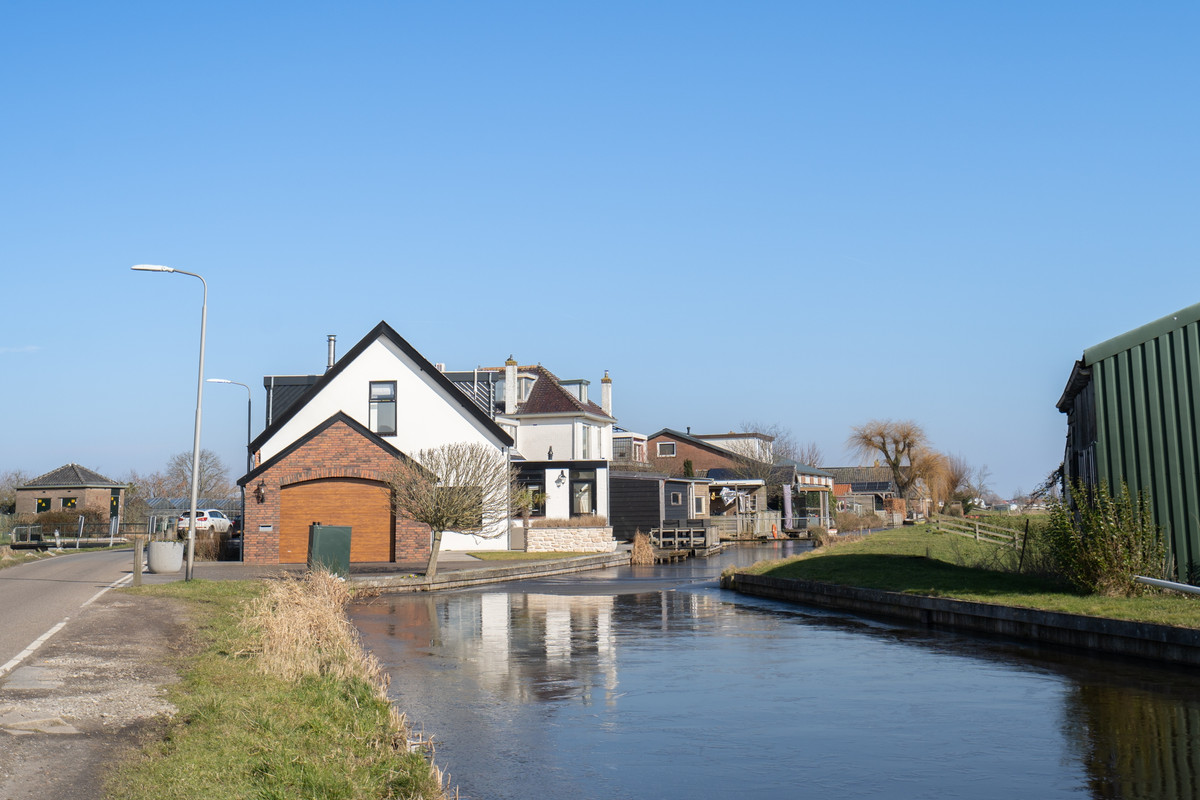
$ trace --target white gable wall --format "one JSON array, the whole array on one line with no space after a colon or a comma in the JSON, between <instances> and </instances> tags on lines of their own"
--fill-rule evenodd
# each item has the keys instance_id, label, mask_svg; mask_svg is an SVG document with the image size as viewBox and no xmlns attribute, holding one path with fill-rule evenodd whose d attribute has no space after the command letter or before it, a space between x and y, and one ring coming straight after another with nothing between
<instances>
[{"instance_id":1,"label":"white gable wall","mask_svg":"<svg viewBox=\"0 0 1200 800\"><path fill-rule=\"evenodd\" d=\"M369 383L376 381L395 381L397 400L397 434L381 437L403 453L414 457L420 450L456 442L484 443L503 449L485 427L462 406L457 391L444 389L391 341L380 336L353 360L261 447L261 459L264 463L340 410L369 429ZM441 549L445 551L466 549L503 550L509 547L506 522L493 530L498 536L487 538L447 531L443 536Z\"/></svg>"},{"instance_id":2,"label":"white gable wall","mask_svg":"<svg viewBox=\"0 0 1200 800\"><path fill-rule=\"evenodd\" d=\"M274 435L261 448L261 460L266 461L340 410L369 428L369 384L374 381L397 381L397 434L382 437L402 452L414 456L418 450L455 442L481 442L500 447L480 421L476 420L449 391L441 387L390 341L380 336L351 362Z\"/></svg>"}]
</instances>

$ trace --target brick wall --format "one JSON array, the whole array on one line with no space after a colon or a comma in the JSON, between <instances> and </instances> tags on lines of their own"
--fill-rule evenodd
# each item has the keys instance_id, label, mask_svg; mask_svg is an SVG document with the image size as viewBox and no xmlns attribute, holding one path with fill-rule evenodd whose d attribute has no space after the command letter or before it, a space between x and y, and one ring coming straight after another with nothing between
<instances>
[{"instance_id":1,"label":"brick wall","mask_svg":"<svg viewBox=\"0 0 1200 800\"><path fill-rule=\"evenodd\" d=\"M680 441L667 436L660 436L648 440L647 446L649 459L654 469L675 477L684 476L684 461L692 460L694 472L697 477L702 477L707 470L717 468L736 468L738 464L732 454L726 455L715 453L708 449L699 447L686 441ZM676 453L674 457L658 456L658 442L675 442Z\"/></svg>"},{"instance_id":2,"label":"brick wall","mask_svg":"<svg viewBox=\"0 0 1200 800\"><path fill-rule=\"evenodd\" d=\"M396 462L395 456L341 421L337 421L302 444L259 475L246 486L246 512L244 542L245 560L252 563L279 564L279 540L280 500L282 487L324 478L353 478L386 482ZM422 560L428 558L430 547L428 527L410 520L398 517L394 531L396 560ZM254 494L261 482L265 498L260 503ZM271 531L260 530L270 525Z\"/></svg>"}]
</instances>

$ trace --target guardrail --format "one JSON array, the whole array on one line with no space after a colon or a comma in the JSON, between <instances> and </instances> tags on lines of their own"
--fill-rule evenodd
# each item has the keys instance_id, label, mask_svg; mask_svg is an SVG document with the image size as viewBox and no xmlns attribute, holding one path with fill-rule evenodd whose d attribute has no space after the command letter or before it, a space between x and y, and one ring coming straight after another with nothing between
<instances>
[{"instance_id":1,"label":"guardrail","mask_svg":"<svg viewBox=\"0 0 1200 800\"><path fill-rule=\"evenodd\" d=\"M978 520L938 515L933 518L936 532L950 533L974 539L978 542L985 542L1010 547L1014 549L1018 548L1023 540L1024 534L1020 531L984 523Z\"/></svg>"},{"instance_id":2,"label":"guardrail","mask_svg":"<svg viewBox=\"0 0 1200 800\"><path fill-rule=\"evenodd\" d=\"M78 525L64 531L62 526L48 530L41 524L14 526L11 536L11 546L19 549L40 548L50 548L61 549L72 545L77 549L83 546L106 545L110 546L127 541L120 533L116 517L105 526L87 526L84 516L79 516Z\"/></svg>"}]
</instances>

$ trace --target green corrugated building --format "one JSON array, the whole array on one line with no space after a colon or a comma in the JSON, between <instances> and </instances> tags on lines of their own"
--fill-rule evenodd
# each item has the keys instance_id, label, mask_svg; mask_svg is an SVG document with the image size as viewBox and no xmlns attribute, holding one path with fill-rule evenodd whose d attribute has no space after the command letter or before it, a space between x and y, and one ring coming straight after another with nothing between
<instances>
[{"instance_id":1,"label":"green corrugated building","mask_svg":"<svg viewBox=\"0 0 1200 800\"><path fill-rule=\"evenodd\" d=\"M1104 479L1114 490L1123 480L1133 492L1149 492L1157 524L1165 531L1179 578L1200 565L1200 338L1200 303L1084 350L1083 358L1076 362L1057 408L1069 416L1064 467L1065 477L1093 484Z\"/></svg>"}]
</instances>

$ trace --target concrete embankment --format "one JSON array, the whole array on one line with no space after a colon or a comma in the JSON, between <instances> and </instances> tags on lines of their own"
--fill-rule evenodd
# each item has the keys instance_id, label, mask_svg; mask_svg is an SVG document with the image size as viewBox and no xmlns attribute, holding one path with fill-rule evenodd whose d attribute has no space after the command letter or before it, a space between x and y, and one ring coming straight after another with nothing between
<instances>
[{"instance_id":1,"label":"concrete embankment","mask_svg":"<svg viewBox=\"0 0 1200 800\"><path fill-rule=\"evenodd\" d=\"M617 552L540 561L493 567L475 567L440 573L431 580L419 575L350 575L349 582L356 587L372 588L389 593L411 593L466 588L494 583L533 579L626 565L630 563L631 553L627 550Z\"/></svg>"},{"instance_id":2,"label":"concrete embankment","mask_svg":"<svg viewBox=\"0 0 1200 800\"><path fill-rule=\"evenodd\" d=\"M1039 643L1083 649L1093 652L1142 658L1173 664L1200 666L1200 629L1184 628L916 595L794 579L734 573L722 578L722 587L746 594L830 609L844 610L865 615L895 618L932 627L1006 636Z\"/></svg>"}]
</instances>

